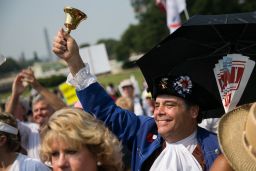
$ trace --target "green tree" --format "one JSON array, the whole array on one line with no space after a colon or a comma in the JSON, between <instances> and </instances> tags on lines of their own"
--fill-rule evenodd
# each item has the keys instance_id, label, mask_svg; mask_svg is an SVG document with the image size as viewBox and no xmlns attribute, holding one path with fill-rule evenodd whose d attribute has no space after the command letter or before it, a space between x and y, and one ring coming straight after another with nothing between
<instances>
[{"instance_id":1,"label":"green tree","mask_svg":"<svg viewBox=\"0 0 256 171\"><path fill-rule=\"evenodd\" d=\"M127 61L131 53L144 53L148 51L163 39L169 35L169 31L166 25L166 13L162 11L155 5L155 1L149 0L130 0L136 14L137 18L139 22L137 25L130 25L121 37L120 43L118 45L115 51L116 57L119 60L123 60ZM197 14L212 14L235 13L244 12L248 11L252 11L256 9L256 0L247 0L243 3L239 0L231 0L227 1L221 0L186 0L187 6L190 16ZM185 21L185 17L182 12L181 17L183 22Z\"/></svg>"},{"instance_id":2,"label":"green tree","mask_svg":"<svg viewBox=\"0 0 256 171\"><path fill-rule=\"evenodd\" d=\"M139 22L137 25L130 25L128 29L122 34L121 38L120 43L116 49L117 59L127 61L131 53L144 53L148 51L169 34L169 32L166 26L166 15L164 12L160 11L158 7L155 5L154 1L145 1L144 8L145 6L146 11L141 12L137 14L137 15ZM118 48L122 48L119 51Z\"/></svg>"},{"instance_id":3,"label":"green tree","mask_svg":"<svg viewBox=\"0 0 256 171\"><path fill-rule=\"evenodd\" d=\"M137 45L137 51L143 53L147 52L163 39L169 35L169 31L166 25L166 14L157 7L153 0L149 5L147 11L140 16L140 21L139 28L140 32L137 33L137 37L136 41Z\"/></svg>"},{"instance_id":4,"label":"green tree","mask_svg":"<svg viewBox=\"0 0 256 171\"><path fill-rule=\"evenodd\" d=\"M19 71L21 68L19 64L13 59L9 57L10 58L7 58L5 63L3 63L0 67L0 71L1 75L3 75Z\"/></svg>"},{"instance_id":5,"label":"green tree","mask_svg":"<svg viewBox=\"0 0 256 171\"><path fill-rule=\"evenodd\" d=\"M127 61L129 57L130 53L130 49L123 43L119 43L117 46L115 51L117 55L116 59L119 61Z\"/></svg>"},{"instance_id":6,"label":"green tree","mask_svg":"<svg viewBox=\"0 0 256 171\"><path fill-rule=\"evenodd\" d=\"M134 9L134 13L135 12L137 17L140 17L141 14L146 12L149 4L151 4L149 3L153 1L151 0L131 0L131 4Z\"/></svg>"},{"instance_id":7,"label":"green tree","mask_svg":"<svg viewBox=\"0 0 256 171\"><path fill-rule=\"evenodd\" d=\"M90 44L88 43L83 43L81 44L80 44L79 48L82 48L90 46Z\"/></svg>"},{"instance_id":8,"label":"green tree","mask_svg":"<svg viewBox=\"0 0 256 171\"><path fill-rule=\"evenodd\" d=\"M240 4L240 5L242 9L241 11L245 12L254 11L255 11L256 7L256 1L254 0L246 0L244 3Z\"/></svg>"},{"instance_id":9,"label":"green tree","mask_svg":"<svg viewBox=\"0 0 256 171\"><path fill-rule=\"evenodd\" d=\"M227 1L221 0L188 0L187 2L187 6L190 14L191 16L197 14L203 14L201 15L207 14L211 14L211 15L215 14L234 13L246 12L253 11L256 9L256 1L254 0L247 0L243 2L245 3L240 3L239 0L231 0Z\"/></svg>"},{"instance_id":10,"label":"green tree","mask_svg":"<svg viewBox=\"0 0 256 171\"><path fill-rule=\"evenodd\" d=\"M114 59L116 58L116 54L115 52L116 48L119 43L119 41L114 39L101 39L97 41L97 45L98 44L102 43L105 44L109 59Z\"/></svg>"}]
</instances>

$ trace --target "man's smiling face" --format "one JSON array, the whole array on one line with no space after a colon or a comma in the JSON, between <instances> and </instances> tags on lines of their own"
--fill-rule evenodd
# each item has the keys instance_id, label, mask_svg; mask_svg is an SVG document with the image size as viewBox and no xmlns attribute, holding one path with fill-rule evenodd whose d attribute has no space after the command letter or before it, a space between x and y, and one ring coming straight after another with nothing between
<instances>
[{"instance_id":1,"label":"man's smiling face","mask_svg":"<svg viewBox=\"0 0 256 171\"><path fill-rule=\"evenodd\" d=\"M194 107L188 107L183 99L179 97L168 95L161 95L156 98L154 114L154 118L158 128L158 131L166 141L174 142L182 139L189 135L195 130L197 113L199 111Z\"/></svg>"}]
</instances>

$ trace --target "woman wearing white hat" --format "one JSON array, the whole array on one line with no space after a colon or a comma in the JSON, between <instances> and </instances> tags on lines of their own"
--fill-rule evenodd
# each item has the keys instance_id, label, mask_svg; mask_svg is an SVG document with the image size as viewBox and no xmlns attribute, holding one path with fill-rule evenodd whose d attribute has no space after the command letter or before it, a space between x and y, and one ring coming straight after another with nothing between
<instances>
[{"instance_id":1,"label":"woman wearing white hat","mask_svg":"<svg viewBox=\"0 0 256 171\"><path fill-rule=\"evenodd\" d=\"M33 171L50 171L50 169L44 164L38 160L30 158L27 156L17 152L18 150L19 152L20 144L16 119L10 114L9 113L1 112L0 115L0 170L3 171L28 171L26 170Z\"/></svg>"}]
</instances>

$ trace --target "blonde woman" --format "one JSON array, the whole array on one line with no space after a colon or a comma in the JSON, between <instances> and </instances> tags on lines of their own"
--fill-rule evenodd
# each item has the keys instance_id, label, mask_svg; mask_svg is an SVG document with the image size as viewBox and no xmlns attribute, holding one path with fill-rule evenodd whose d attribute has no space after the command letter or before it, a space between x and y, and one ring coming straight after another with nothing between
<instances>
[{"instance_id":1,"label":"blonde woman","mask_svg":"<svg viewBox=\"0 0 256 171\"><path fill-rule=\"evenodd\" d=\"M47 124L41 129L41 137L42 139L40 155L42 160L51 164L54 171L66 170L75 171L117 171L122 170L122 160L121 145L117 138L103 125L103 123L81 109L75 108L64 108L54 113L50 118Z\"/></svg>"}]
</instances>

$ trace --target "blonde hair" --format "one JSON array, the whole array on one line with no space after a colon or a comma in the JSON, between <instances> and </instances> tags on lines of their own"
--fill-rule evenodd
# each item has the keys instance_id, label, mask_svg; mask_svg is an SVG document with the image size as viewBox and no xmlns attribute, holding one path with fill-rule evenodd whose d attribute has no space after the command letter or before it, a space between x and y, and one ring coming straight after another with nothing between
<instances>
[{"instance_id":1,"label":"blonde hair","mask_svg":"<svg viewBox=\"0 0 256 171\"><path fill-rule=\"evenodd\" d=\"M51 145L54 140L58 139L63 141L71 146L75 148L80 149L85 146L91 153L95 155L97 161L101 163L98 170L105 171L117 171L122 170L123 163L122 162L122 148L121 144L115 136L111 133L109 129L104 126L102 122L98 120L94 117L81 109L75 108L65 108L55 112L49 119L48 123L43 127L40 133L42 141L41 143L40 156L43 161L51 161Z\"/></svg>"}]
</instances>

